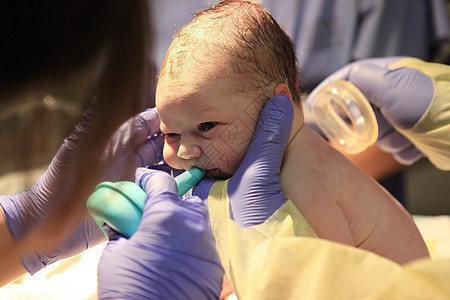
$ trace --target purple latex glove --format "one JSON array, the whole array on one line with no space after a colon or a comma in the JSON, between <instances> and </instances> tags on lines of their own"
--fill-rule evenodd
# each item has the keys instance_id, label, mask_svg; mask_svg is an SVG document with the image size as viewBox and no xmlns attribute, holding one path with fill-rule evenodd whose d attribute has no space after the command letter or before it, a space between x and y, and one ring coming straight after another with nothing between
<instances>
[{"instance_id":1,"label":"purple latex glove","mask_svg":"<svg viewBox=\"0 0 450 300\"><path fill-rule=\"evenodd\" d=\"M25 236L39 224L44 223L57 203L63 200L58 197L58 188L62 186L64 181L71 179L72 162L71 158L78 149L80 141L88 134L86 129L90 127L89 114L85 114L70 137L66 139L54 158L48 169L32 187L23 193L5 196L0 196L0 202L7 225L14 239L18 240ZM115 178L116 170L125 170L125 173L134 173L137 167L145 165L162 157L163 136L152 136L159 132L159 117L156 110L152 109L142 113L124 124L113 136L105 154L101 157L104 167L104 180L119 179ZM32 274L49 264L63 258L69 257L97 244L105 239L104 235L90 217L86 217L74 231L53 251L43 251L36 249L30 253L21 255L22 263L27 271ZM125 158L134 155L133 164ZM131 132L133 121L137 126L135 131ZM121 178L125 180L130 178Z\"/></svg>"},{"instance_id":2,"label":"purple latex glove","mask_svg":"<svg viewBox=\"0 0 450 300\"><path fill-rule=\"evenodd\" d=\"M124 180L132 181L134 180L136 168L146 166L163 159L162 150L164 143L164 137L160 131L160 123L158 113L154 107L145 111L132 118L121 126L114 134L101 158L105 163L105 176L104 180L112 181L112 182ZM122 177L119 178L115 175L120 173Z\"/></svg>"},{"instance_id":3,"label":"purple latex glove","mask_svg":"<svg viewBox=\"0 0 450 300\"><path fill-rule=\"evenodd\" d=\"M271 98L262 111L259 117L253 138L246 155L236 172L228 182L228 192L232 217L236 223L245 228L262 223L276 211L286 201L285 194L281 191L280 176L280 169L282 160L291 129L293 116L293 105L287 96L281 95ZM194 190L194 194L206 199L214 180L206 178L200 182Z\"/></svg>"},{"instance_id":4,"label":"purple latex glove","mask_svg":"<svg viewBox=\"0 0 450 300\"><path fill-rule=\"evenodd\" d=\"M328 77L309 95L306 101L308 106L316 93L325 85L336 80L346 80L357 86L367 98L374 108L379 128L378 144L381 149L392 154L396 160L405 165L409 165L420 159L423 155L408 139L396 130L410 129L419 121L429 106L434 96L434 86L431 78L418 70L406 67L402 67L391 70L390 65L405 57L391 57L387 58L375 58L358 61L345 66Z\"/></svg>"},{"instance_id":5,"label":"purple latex glove","mask_svg":"<svg viewBox=\"0 0 450 300\"><path fill-rule=\"evenodd\" d=\"M178 196L177 187L172 177L166 172L140 168L136 171L136 183L146 191L146 202L140 224L135 234L127 239L114 232L110 232L110 240L103 252L98 269L98 299L218 299L221 290L224 271L220 263L209 221L207 208L199 197L191 197L183 200Z\"/></svg>"}]
</instances>

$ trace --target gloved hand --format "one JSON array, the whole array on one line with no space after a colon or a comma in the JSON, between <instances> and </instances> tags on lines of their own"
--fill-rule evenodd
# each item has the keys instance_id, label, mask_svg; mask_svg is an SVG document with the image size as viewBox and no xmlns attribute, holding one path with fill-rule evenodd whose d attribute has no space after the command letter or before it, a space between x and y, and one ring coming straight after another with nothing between
<instances>
[{"instance_id":1,"label":"gloved hand","mask_svg":"<svg viewBox=\"0 0 450 300\"><path fill-rule=\"evenodd\" d=\"M420 119L430 105L435 91L432 79L427 75L416 69L407 67L391 68L392 65L404 57L390 57L383 58L366 59L352 63L342 68L326 78L322 83L311 92L306 101L308 106L315 95L324 85L337 80L346 80L357 86L367 98L374 108L379 128L378 144L381 149L392 154L398 162L409 165L415 162L424 155L407 138L396 130L411 129Z\"/></svg>"},{"instance_id":2,"label":"gloved hand","mask_svg":"<svg viewBox=\"0 0 450 300\"><path fill-rule=\"evenodd\" d=\"M139 227L135 233L128 239L119 235L106 225L105 229L109 232L110 240L103 252L98 269L98 299L218 299L221 290L224 271L221 265L210 226L206 205L197 197L191 197L183 200L178 196L177 187L172 177L168 174L162 171L139 168L136 172L136 183L146 191L146 202Z\"/></svg>"},{"instance_id":3,"label":"gloved hand","mask_svg":"<svg viewBox=\"0 0 450 300\"><path fill-rule=\"evenodd\" d=\"M262 223L276 211L286 201L285 194L281 191L280 176L281 163L290 133L293 116L293 106L288 96L280 95L270 99L260 114L252 141L245 157L236 172L228 182L228 194L230 202L232 217L236 223L245 228ZM210 187L215 183L213 179L205 178L194 189L193 194L199 196L203 199L207 199Z\"/></svg>"},{"instance_id":4,"label":"gloved hand","mask_svg":"<svg viewBox=\"0 0 450 300\"><path fill-rule=\"evenodd\" d=\"M85 114L70 137L66 139L47 170L35 184L28 190L19 194L0 197L0 202L7 225L14 239L18 240L24 237L37 226L48 220L53 208L63 200L58 195L58 189L62 186L64 181L70 179L73 166L72 157L79 148L79 144L83 137L88 134L87 130L90 126L89 114ZM115 171L122 170L134 173L137 167L148 164L162 157L163 136L152 136L159 132L159 117L156 110L152 109L142 113L124 124L113 136L105 154L101 157L105 180L117 180ZM52 251L36 249L31 253L21 255L22 264L29 273L33 274L54 261L74 255L104 240L104 235L90 217L85 217L68 237ZM133 164L125 158L134 155ZM120 178L125 181L130 178ZM132 132L133 127L138 129ZM130 126L135 123L136 127Z\"/></svg>"},{"instance_id":5,"label":"gloved hand","mask_svg":"<svg viewBox=\"0 0 450 300\"><path fill-rule=\"evenodd\" d=\"M160 130L160 123L158 114L155 107L139 114L132 118L121 126L114 134L100 159L105 163L105 176L104 180L115 182L121 180L133 181L134 179L136 168L146 166L163 159L162 150L164 143L164 138ZM122 174L122 177L117 178L116 174ZM135 163L130 165L130 161Z\"/></svg>"}]
</instances>

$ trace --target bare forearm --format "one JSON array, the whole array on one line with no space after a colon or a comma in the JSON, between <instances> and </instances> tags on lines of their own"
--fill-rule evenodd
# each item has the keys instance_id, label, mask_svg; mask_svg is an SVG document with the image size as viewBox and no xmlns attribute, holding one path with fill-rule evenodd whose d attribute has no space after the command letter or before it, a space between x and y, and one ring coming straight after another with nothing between
<instances>
[{"instance_id":1,"label":"bare forearm","mask_svg":"<svg viewBox=\"0 0 450 300\"><path fill-rule=\"evenodd\" d=\"M405 167L396 161L390 153L383 152L377 145L373 145L363 152L359 154L354 155L350 155L343 153L348 158L357 166L369 175L378 180L382 180L387 177L405 168Z\"/></svg>"},{"instance_id":2,"label":"bare forearm","mask_svg":"<svg viewBox=\"0 0 450 300\"><path fill-rule=\"evenodd\" d=\"M4 219L2 210L0 208L0 271L0 286L3 286L15 279L26 273L26 271L22 265L18 252L18 248L6 224Z\"/></svg>"}]
</instances>

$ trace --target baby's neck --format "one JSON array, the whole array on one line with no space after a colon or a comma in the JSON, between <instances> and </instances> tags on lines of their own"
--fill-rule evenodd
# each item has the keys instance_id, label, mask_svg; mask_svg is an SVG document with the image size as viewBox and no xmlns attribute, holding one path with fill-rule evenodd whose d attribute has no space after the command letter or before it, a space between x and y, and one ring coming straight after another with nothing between
<instances>
[{"instance_id":1,"label":"baby's neck","mask_svg":"<svg viewBox=\"0 0 450 300\"><path fill-rule=\"evenodd\" d=\"M289 145L301 130L303 128L304 124L304 115L301 107L301 103L297 105L294 104L294 111L292 125L290 134L287 145Z\"/></svg>"},{"instance_id":2,"label":"baby's neck","mask_svg":"<svg viewBox=\"0 0 450 300\"><path fill-rule=\"evenodd\" d=\"M304 166L309 165L311 161L311 155L316 157L320 155L322 163L328 160L332 152L338 152L332 147L321 137L313 130L308 127L305 123L302 107L294 106L294 113L291 130L287 145L284 159L287 159L291 154L297 161L302 161Z\"/></svg>"}]
</instances>

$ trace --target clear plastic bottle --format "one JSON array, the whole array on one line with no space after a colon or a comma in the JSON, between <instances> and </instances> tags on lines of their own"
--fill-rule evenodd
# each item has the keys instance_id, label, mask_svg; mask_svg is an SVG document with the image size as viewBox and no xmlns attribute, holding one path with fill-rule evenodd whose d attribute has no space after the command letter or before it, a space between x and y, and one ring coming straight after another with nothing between
<instances>
[{"instance_id":1,"label":"clear plastic bottle","mask_svg":"<svg viewBox=\"0 0 450 300\"><path fill-rule=\"evenodd\" d=\"M330 83L322 88L313 99L310 104L310 108L317 125L328 138L331 143L341 150L349 154L356 154L361 152L376 142L378 134L378 127L375 115L368 101L359 89L351 83L342 80L338 80Z\"/></svg>"}]
</instances>

